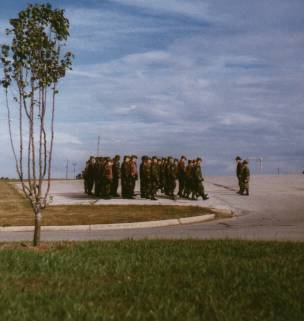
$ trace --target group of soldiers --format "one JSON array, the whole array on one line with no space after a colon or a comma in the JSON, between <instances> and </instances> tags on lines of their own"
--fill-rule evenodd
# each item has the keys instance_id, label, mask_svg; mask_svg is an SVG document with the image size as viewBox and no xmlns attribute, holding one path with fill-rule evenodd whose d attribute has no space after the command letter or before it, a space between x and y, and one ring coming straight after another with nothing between
<instances>
[{"instance_id":1,"label":"group of soldiers","mask_svg":"<svg viewBox=\"0 0 304 321\"><path fill-rule=\"evenodd\" d=\"M247 160L242 160L240 156L237 156L235 160L236 160L237 165L236 166L236 175L238 179L239 187L239 191L237 192L241 195L249 195L249 186L250 176L250 172Z\"/></svg>"},{"instance_id":2,"label":"group of soldiers","mask_svg":"<svg viewBox=\"0 0 304 321\"><path fill-rule=\"evenodd\" d=\"M178 197L196 200L200 197L205 200L209 198L205 192L203 182L204 181L201 168L202 159L199 157L193 160L187 160L186 156L181 156L179 160L170 156L161 158L155 156L151 157L147 156L143 156L138 171L137 166L137 155L128 156L124 156L122 164L120 164L120 156L116 155L113 159L109 157L97 157L91 156L86 163L86 167L82 174L84 181L84 185L85 193L92 195L93 193L97 196L107 199L114 197L121 197L131 199L135 197L135 186L138 179L140 180L140 197L148 199L155 200L159 191L174 200ZM121 180L121 195L118 194L118 187ZM177 182L179 187L177 196L175 193Z\"/></svg>"}]
</instances>

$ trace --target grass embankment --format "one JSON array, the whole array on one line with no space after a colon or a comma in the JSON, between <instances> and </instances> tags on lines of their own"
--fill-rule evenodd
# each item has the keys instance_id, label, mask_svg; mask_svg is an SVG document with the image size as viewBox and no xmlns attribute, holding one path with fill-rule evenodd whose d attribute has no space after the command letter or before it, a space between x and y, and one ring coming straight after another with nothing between
<instances>
[{"instance_id":1,"label":"grass embankment","mask_svg":"<svg viewBox=\"0 0 304 321\"><path fill-rule=\"evenodd\" d=\"M157 220L196 216L213 213L211 209L191 206L160 206L154 205L150 206L132 205L69 205L67 206L49 206L43 213L42 225L75 225L98 224L105 224L150 221ZM12 185L6 182L0 182L0 226L26 226L34 224L34 218L33 213L28 201L19 193L15 189Z\"/></svg>"},{"instance_id":2,"label":"grass embankment","mask_svg":"<svg viewBox=\"0 0 304 321\"><path fill-rule=\"evenodd\" d=\"M126 320L135 321L156 320L193 321L198 320L237 321L241 320L296 321L304 320L304 276L303 272L304 260L304 243L225 241L200 241L196 240L174 241L129 241L114 242L56 243L44 244L41 248L35 249L9 244L0 244L0 260L1 298L0 303L1 319L9 321L42 320L75 321Z\"/></svg>"}]
</instances>

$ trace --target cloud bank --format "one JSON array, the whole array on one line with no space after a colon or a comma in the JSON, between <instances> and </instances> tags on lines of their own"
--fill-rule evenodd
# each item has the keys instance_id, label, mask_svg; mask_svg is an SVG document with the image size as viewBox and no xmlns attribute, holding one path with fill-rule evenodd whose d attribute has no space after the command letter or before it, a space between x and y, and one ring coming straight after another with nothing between
<instances>
[{"instance_id":1,"label":"cloud bank","mask_svg":"<svg viewBox=\"0 0 304 321\"><path fill-rule=\"evenodd\" d=\"M62 83L62 89L58 100L57 119L57 142L55 151L54 174L63 175L66 158L81 165L89 155L96 153L97 137L101 135L101 151L108 155L129 153L167 155L187 154L191 157L204 155L207 174L233 174L233 159L237 154L252 158L263 157L265 164L264 170L272 173L276 171L278 166L287 171L299 171L304 166L303 87L304 83L303 76L304 66L303 55L304 39L302 14L304 7L303 1L235 1L227 3L222 1L170 1L117 0L104 2L94 1L65 1L60 5L64 7L71 24L71 36L69 45L76 56L73 70ZM0 141L5 151L1 161L1 168L13 173L4 136ZM0 119L6 116L1 107ZM255 170L256 163L253 159L252 166ZM6 127L1 119L1 128Z\"/></svg>"}]
</instances>

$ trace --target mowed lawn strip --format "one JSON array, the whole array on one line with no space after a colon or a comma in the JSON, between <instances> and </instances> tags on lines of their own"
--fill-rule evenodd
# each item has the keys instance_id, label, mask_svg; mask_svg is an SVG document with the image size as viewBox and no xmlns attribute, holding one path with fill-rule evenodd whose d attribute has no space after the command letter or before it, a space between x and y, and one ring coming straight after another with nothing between
<instances>
[{"instance_id":1,"label":"mowed lawn strip","mask_svg":"<svg viewBox=\"0 0 304 321\"><path fill-rule=\"evenodd\" d=\"M198 320L237 321L245 320L274 321L297 321L304 320L304 276L303 272L304 260L304 243L228 241L173 240L137 241L127 240L112 242L55 243L42 244L38 249L9 244L0 245L1 298L0 303L1 319L11 321L59 320L90 321L98 320L136 321L155 320L194 321Z\"/></svg>"},{"instance_id":2,"label":"mowed lawn strip","mask_svg":"<svg viewBox=\"0 0 304 321\"><path fill-rule=\"evenodd\" d=\"M147 205L70 205L66 206L49 206L43 213L42 225L81 225L100 224L127 223L149 221L180 218L195 216L213 213L213 211L207 208L203 208L196 206ZM34 216L28 201L10 184L6 182L0 182L0 226L29 226L34 224Z\"/></svg>"}]
</instances>

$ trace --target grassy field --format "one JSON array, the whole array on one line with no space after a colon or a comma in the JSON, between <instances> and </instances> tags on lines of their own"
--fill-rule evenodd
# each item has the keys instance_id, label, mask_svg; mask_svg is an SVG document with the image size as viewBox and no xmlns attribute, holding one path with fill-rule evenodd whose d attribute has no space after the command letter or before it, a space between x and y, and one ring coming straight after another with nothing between
<instances>
[{"instance_id":1,"label":"grassy field","mask_svg":"<svg viewBox=\"0 0 304 321\"><path fill-rule=\"evenodd\" d=\"M70 205L66 206L49 206L43 213L43 225L72 225L101 224L137 222L177 218L208 214L213 213L211 209L191 206L160 206L154 205L150 206L132 205ZM12 185L6 182L0 181L0 226L26 226L34 224L34 216L28 201L22 195L16 191Z\"/></svg>"},{"instance_id":2,"label":"grassy field","mask_svg":"<svg viewBox=\"0 0 304 321\"><path fill-rule=\"evenodd\" d=\"M92 321L99 320L136 321L155 320L194 321L199 320L222 321L258 320L277 321L304 321L304 276L303 272L304 260L304 243L187 240L183 241L129 241L111 242L57 243L43 244L39 249L13 244L0 244L0 302L1 320L12 321L71 320Z\"/></svg>"}]
</instances>

